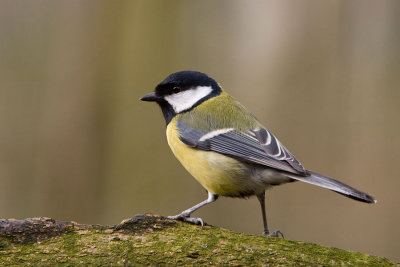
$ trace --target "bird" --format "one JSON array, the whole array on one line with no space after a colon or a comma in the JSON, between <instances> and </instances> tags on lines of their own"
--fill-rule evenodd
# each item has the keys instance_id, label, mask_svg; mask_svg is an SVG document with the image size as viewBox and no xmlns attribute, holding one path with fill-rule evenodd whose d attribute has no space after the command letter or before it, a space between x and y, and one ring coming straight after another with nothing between
<instances>
[{"instance_id":1,"label":"bird","mask_svg":"<svg viewBox=\"0 0 400 267\"><path fill-rule=\"evenodd\" d=\"M262 125L250 111L231 96L212 78L204 73L196 71L180 71L171 74L158 84L152 92L143 96L139 100L157 103L160 107L166 123L166 133L168 144L174 155L187 171L205 188L208 193L207 199L186 210L175 216L168 216L169 219L180 220L203 226L204 222L201 218L189 217L192 213L202 207L215 201L220 197L245 198L256 196L260 204L264 230L261 235L272 237L278 237L283 234L278 230L269 233L265 204L265 193L267 189L290 182L299 181L311 184L328 189L355 200L367 203L376 203L375 198L370 195L329 177L307 169L293 155L275 136Z\"/></svg>"}]
</instances>

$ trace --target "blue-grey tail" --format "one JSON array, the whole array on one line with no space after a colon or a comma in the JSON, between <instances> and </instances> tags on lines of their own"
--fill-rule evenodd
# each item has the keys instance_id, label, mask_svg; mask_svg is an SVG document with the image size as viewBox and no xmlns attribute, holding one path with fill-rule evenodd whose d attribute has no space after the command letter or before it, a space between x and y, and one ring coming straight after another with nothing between
<instances>
[{"instance_id":1,"label":"blue-grey tail","mask_svg":"<svg viewBox=\"0 0 400 267\"><path fill-rule=\"evenodd\" d=\"M378 201L375 198L368 194L358 190L341 182L326 176L311 171L307 171L312 175L304 177L293 175L287 175L291 178L325 188L329 189L345 196L362 202L371 203L375 203Z\"/></svg>"}]
</instances>

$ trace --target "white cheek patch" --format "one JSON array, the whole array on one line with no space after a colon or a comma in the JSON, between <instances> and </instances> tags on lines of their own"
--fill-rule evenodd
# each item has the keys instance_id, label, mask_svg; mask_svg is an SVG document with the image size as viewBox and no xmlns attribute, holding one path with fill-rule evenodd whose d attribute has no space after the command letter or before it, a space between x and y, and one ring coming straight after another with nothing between
<instances>
[{"instance_id":1,"label":"white cheek patch","mask_svg":"<svg viewBox=\"0 0 400 267\"><path fill-rule=\"evenodd\" d=\"M189 109L197 102L208 95L212 92L212 90L211 86L199 86L194 88L174 94L169 95L165 97L165 99L173 108L176 113L179 113L185 110Z\"/></svg>"}]
</instances>

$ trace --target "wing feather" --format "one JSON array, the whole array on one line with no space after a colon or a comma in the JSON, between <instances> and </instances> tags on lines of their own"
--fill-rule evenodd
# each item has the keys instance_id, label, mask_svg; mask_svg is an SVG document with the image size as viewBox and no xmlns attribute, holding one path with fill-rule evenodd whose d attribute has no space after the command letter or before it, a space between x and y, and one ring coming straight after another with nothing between
<instances>
[{"instance_id":1,"label":"wing feather","mask_svg":"<svg viewBox=\"0 0 400 267\"><path fill-rule=\"evenodd\" d=\"M303 167L285 147L269 132L265 129L245 132L236 130L232 128L223 129L212 131L208 131L198 130L184 124L180 118L177 124L181 141L187 145L197 149L208 151L212 151L226 155L246 162L258 164L274 168L296 174L305 175L309 174Z\"/></svg>"}]
</instances>

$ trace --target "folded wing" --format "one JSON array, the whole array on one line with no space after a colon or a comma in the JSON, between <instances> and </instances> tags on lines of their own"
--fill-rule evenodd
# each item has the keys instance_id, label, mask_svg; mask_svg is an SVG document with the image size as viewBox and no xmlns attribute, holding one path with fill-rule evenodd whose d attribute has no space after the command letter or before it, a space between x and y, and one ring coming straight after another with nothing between
<instances>
[{"instance_id":1,"label":"folded wing","mask_svg":"<svg viewBox=\"0 0 400 267\"><path fill-rule=\"evenodd\" d=\"M177 124L181 141L187 145L197 149L217 152L246 162L263 165L269 167L303 176L308 176L309 174L295 157L269 132L266 129L250 130L246 132L239 131L233 128L229 128L207 131L198 130L184 124L183 120L179 120Z\"/></svg>"}]
</instances>

